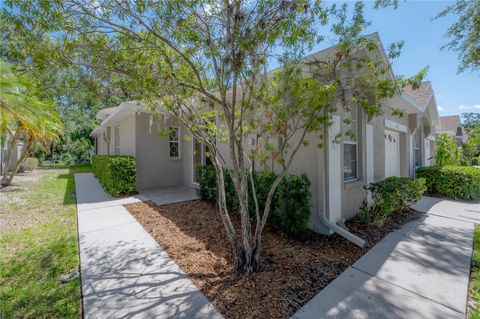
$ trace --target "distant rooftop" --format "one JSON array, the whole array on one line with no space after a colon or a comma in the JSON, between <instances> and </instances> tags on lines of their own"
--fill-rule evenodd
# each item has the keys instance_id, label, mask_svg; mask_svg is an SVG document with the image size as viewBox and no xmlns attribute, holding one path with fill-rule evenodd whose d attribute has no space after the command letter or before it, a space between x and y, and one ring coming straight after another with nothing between
<instances>
[{"instance_id":1,"label":"distant rooftop","mask_svg":"<svg viewBox=\"0 0 480 319\"><path fill-rule=\"evenodd\" d=\"M451 116L444 116L440 117L441 126L443 132L451 131L452 132L457 132L457 128L461 125L460 122L460 116L458 115L453 115Z\"/></svg>"}]
</instances>

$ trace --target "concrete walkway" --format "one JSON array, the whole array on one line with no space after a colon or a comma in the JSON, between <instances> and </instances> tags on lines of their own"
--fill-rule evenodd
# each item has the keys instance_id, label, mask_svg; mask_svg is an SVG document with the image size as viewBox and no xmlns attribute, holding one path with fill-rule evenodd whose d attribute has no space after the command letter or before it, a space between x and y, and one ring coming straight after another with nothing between
<instances>
[{"instance_id":1,"label":"concrete walkway","mask_svg":"<svg viewBox=\"0 0 480 319\"><path fill-rule=\"evenodd\" d=\"M193 187L185 186L176 186L178 187L173 187L157 188L141 190L138 192L142 195L149 200L153 201L156 205L163 205L176 203L181 202L196 200L200 198L197 194L197 190Z\"/></svg>"},{"instance_id":2,"label":"concrete walkway","mask_svg":"<svg viewBox=\"0 0 480 319\"><path fill-rule=\"evenodd\" d=\"M77 197L77 204L82 288L84 313L85 318L223 318L205 297L134 218L128 212L122 205L143 200L142 195L116 199L106 193L91 173L75 174L75 185Z\"/></svg>"},{"instance_id":3,"label":"concrete walkway","mask_svg":"<svg viewBox=\"0 0 480 319\"><path fill-rule=\"evenodd\" d=\"M324 289L293 316L297 319L340 318L465 318L473 240L474 222L480 222L480 204L464 203L425 197L415 208L426 213L425 219L409 223L386 237Z\"/></svg>"}]
</instances>

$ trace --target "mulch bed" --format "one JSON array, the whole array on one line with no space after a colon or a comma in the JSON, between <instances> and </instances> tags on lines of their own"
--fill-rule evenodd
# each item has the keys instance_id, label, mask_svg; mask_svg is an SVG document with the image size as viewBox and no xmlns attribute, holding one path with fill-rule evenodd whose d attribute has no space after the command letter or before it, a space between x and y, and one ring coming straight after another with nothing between
<instances>
[{"instance_id":1,"label":"mulch bed","mask_svg":"<svg viewBox=\"0 0 480 319\"><path fill-rule=\"evenodd\" d=\"M309 241L300 241L289 238L281 232L268 227L263 232L262 270L247 277L236 274L233 267L233 256L221 218L212 204L201 201L192 201L183 203L159 206L151 202L136 203L125 206L129 211L167 252L222 314L226 319L237 318L288 318L307 302L368 250L359 248L337 235L323 236L312 232ZM407 222L420 217L420 213L410 210L395 214L396 218L387 219L382 226L367 225L356 222L346 222L349 229L366 240L370 246L377 242L387 234ZM235 227L239 229L239 220L235 214L231 214Z\"/></svg>"}]
</instances>

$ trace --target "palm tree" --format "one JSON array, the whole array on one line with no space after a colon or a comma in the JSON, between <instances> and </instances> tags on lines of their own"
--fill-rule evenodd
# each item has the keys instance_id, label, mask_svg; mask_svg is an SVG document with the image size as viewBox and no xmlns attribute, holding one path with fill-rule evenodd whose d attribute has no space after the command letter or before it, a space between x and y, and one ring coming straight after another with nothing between
<instances>
[{"instance_id":1,"label":"palm tree","mask_svg":"<svg viewBox=\"0 0 480 319\"><path fill-rule=\"evenodd\" d=\"M38 98L36 89L32 82L25 76L18 75L14 68L0 61L0 127L1 145L3 146L6 141L6 136L8 136L8 149L2 170L1 186L5 186L10 185L13 178L22 162L30 153L35 143L39 143L48 147L50 143L57 139L62 129L62 124L59 115L55 112L52 101L43 101ZM12 156L17 144L22 138L24 143L20 157L17 160L12 170L9 170L10 163Z\"/></svg>"}]
</instances>

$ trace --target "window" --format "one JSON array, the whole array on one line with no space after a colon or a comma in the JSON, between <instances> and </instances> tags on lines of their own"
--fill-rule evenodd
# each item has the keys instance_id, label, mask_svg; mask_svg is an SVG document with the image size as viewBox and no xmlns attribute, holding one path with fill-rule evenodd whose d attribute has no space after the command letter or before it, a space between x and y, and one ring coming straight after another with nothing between
<instances>
[{"instance_id":1,"label":"window","mask_svg":"<svg viewBox=\"0 0 480 319\"><path fill-rule=\"evenodd\" d=\"M179 127L170 127L169 130L169 150L170 158L179 158L180 156L180 148L179 141L180 131Z\"/></svg>"},{"instance_id":2,"label":"window","mask_svg":"<svg viewBox=\"0 0 480 319\"><path fill-rule=\"evenodd\" d=\"M344 138L343 142L344 152L344 181L349 181L358 179L358 148L357 137L358 133L357 122L357 118L358 116L357 107L353 107L349 113L345 113L345 117L343 123L343 130Z\"/></svg>"},{"instance_id":3,"label":"window","mask_svg":"<svg viewBox=\"0 0 480 319\"><path fill-rule=\"evenodd\" d=\"M413 135L413 142L414 160L414 165L415 167L419 167L420 165L420 136L418 128L415 133Z\"/></svg>"},{"instance_id":4,"label":"window","mask_svg":"<svg viewBox=\"0 0 480 319\"><path fill-rule=\"evenodd\" d=\"M120 133L119 126L116 126L115 129L115 155L120 155Z\"/></svg>"}]
</instances>

